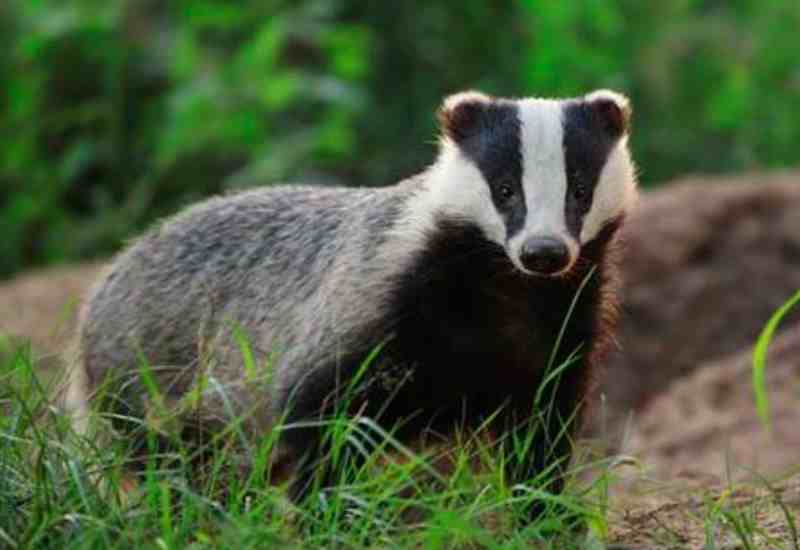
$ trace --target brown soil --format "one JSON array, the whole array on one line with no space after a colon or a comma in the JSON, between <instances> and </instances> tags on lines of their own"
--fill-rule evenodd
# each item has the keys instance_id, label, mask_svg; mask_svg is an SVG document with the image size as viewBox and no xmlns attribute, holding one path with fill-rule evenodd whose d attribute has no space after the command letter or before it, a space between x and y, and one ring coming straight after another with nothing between
<instances>
[{"instance_id":1,"label":"brown soil","mask_svg":"<svg viewBox=\"0 0 800 550\"><path fill-rule=\"evenodd\" d=\"M0 337L5 336L17 340L28 340L37 356L48 366L57 364L59 360L58 353L63 351L72 334L77 320L79 302L101 270L101 264L94 263L81 265L60 267L27 273L0 286Z\"/></svg>"},{"instance_id":2,"label":"brown soil","mask_svg":"<svg viewBox=\"0 0 800 550\"><path fill-rule=\"evenodd\" d=\"M676 550L716 548L729 550L748 549L796 549L800 543L797 532L800 509L800 475L793 478L770 484L744 484L709 487L707 483L683 484L674 482L667 484L652 484L648 487L612 500L610 518L609 549L626 550L672 549Z\"/></svg>"},{"instance_id":3,"label":"brown soil","mask_svg":"<svg viewBox=\"0 0 800 550\"><path fill-rule=\"evenodd\" d=\"M771 344L766 375L770 405L771 431L757 417L752 384L752 353L749 349L706 365L671 385L669 389L654 399L635 421L628 448L647 464L652 475L667 479L683 476L715 476L720 479L731 477L738 479L752 477L752 472L779 473L800 465L800 322L787 330Z\"/></svg>"},{"instance_id":4,"label":"brown soil","mask_svg":"<svg viewBox=\"0 0 800 550\"><path fill-rule=\"evenodd\" d=\"M748 349L702 366L653 399L631 424L630 436L623 451L636 459L640 467L623 470L613 488L612 540L627 544L623 548L704 548L706 529L711 528L718 548L746 548L735 535L735 518L740 516L758 525L751 548L798 548L798 541L786 514L794 518L796 529L800 526L800 429L800 326L799 322L785 330L770 346L766 377L770 404L771 430L767 429L756 414L751 380L752 350Z\"/></svg>"}]
</instances>

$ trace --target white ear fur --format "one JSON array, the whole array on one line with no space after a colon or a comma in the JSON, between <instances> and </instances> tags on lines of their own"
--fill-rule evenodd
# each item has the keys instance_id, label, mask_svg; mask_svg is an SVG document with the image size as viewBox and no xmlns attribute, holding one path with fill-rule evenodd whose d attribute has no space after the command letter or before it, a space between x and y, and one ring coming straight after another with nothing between
<instances>
[{"instance_id":1,"label":"white ear fur","mask_svg":"<svg viewBox=\"0 0 800 550\"><path fill-rule=\"evenodd\" d=\"M601 89L590 93L584 97L585 101L596 106L597 111L603 118L607 119L610 128L621 135L629 132L632 109L630 101L626 96L617 92L605 89Z\"/></svg>"},{"instance_id":2,"label":"white ear fur","mask_svg":"<svg viewBox=\"0 0 800 550\"><path fill-rule=\"evenodd\" d=\"M599 89L601 90L596 90L590 93L585 96L586 101L593 102L597 100L608 100L613 102L625 113L629 116L632 114L632 110L629 98L621 93L607 89Z\"/></svg>"},{"instance_id":3,"label":"white ear fur","mask_svg":"<svg viewBox=\"0 0 800 550\"><path fill-rule=\"evenodd\" d=\"M478 124L483 110L483 106L491 101L491 97L476 91L465 91L448 96L444 101L438 112L438 117L440 128L444 136L457 142L470 135Z\"/></svg>"},{"instance_id":4,"label":"white ear fur","mask_svg":"<svg viewBox=\"0 0 800 550\"><path fill-rule=\"evenodd\" d=\"M467 102L474 103L485 103L491 101L491 97L476 90L468 90L453 94L445 98L442 108L446 110L453 110L458 104Z\"/></svg>"}]
</instances>

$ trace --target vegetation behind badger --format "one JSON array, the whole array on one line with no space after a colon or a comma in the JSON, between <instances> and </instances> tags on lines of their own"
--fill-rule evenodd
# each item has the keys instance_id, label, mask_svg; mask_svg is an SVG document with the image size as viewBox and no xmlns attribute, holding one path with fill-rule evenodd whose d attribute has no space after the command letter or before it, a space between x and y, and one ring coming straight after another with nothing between
<instances>
[{"instance_id":1,"label":"vegetation behind badger","mask_svg":"<svg viewBox=\"0 0 800 550\"><path fill-rule=\"evenodd\" d=\"M525 482L552 464L563 468L570 454L567 433L574 430L593 366L599 361L615 321L615 234L636 197L635 173L627 146L630 108L624 96L601 90L580 98L561 100L493 98L470 92L448 97L439 112L442 136L438 160L423 173L384 189L272 187L205 201L152 230L120 255L92 293L84 310L79 340L79 363L73 374L67 403L82 421L91 398L104 386L112 397L98 403L103 410L139 419L153 414L155 385L160 405L192 415L206 429L216 431L238 416L251 434L265 434L279 417L295 427L282 434L281 447L298 469L290 492L297 500L305 496L315 473L326 486L335 480L322 460L327 450L321 427L312 423L342 405L342 388L356 388L345 400L349 413L369 416L406 441L419 439L428 430L446 434L458 426L472 428L487 422L504 445L530 430L532 420L541 421L531 448L507 462L510 483ZM553 390L553 410L538 410L534 402L547 370L570 360ZM580 293L562 337L558 337L579 288ZM150 386L139 375L142 364L148 365ZM361 371L365 359L378 348L379 354Z\"/></svg>"}]
</instances>

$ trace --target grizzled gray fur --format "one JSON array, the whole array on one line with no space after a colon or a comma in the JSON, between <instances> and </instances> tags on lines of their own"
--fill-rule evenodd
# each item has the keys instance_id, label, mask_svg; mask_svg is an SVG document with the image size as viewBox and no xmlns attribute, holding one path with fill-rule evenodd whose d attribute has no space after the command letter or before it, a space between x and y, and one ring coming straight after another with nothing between
<instances>
[{"instance_id":1,"label":"grizzled gray fur","mask_svg":"<svg viewBox=\"0 0 800 550\"><path fill-rule=\"evenodd\" d=\"M90 388L97 388L113 369L131 369L129 378L119 383L129 388L124 397L138 415L137 401L144 396L137 370L146 360L167 400L178 400L196 381L196 376L207 376L214 384L207 388L202 416L223 422L246 413L258 429L267 428L281 411L272 411L277 399L299 375L296 365L323 364L332 360L359 335L352 328L367 324L379 312L388 268L378 256L388 233L417 184L412 179L398 186L378 190L299 187L272 187L209 200L158 226L118 257L104 279L89 298L83 321L80 345ZM257 368L265 370L249 381L242 375L242 345L253 353ZM246 342L234 338L232 331L240 330Z\"/></svg>"}]
</instances>

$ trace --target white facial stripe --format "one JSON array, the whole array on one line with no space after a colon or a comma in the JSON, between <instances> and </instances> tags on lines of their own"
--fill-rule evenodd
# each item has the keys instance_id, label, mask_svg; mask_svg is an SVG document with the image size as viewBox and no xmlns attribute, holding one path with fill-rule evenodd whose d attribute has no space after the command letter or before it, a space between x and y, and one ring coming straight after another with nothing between
<instances>
[{"instance_id":1,"label":"white facial stripe","mask_svg":"<svg viewBox=\"0 0 800 550\"><path fill-rule=\"evenodd\" d=\"M636 181L633 165L627 147L625 137L612 150L600 174L594 191L592 205L584 220L580 236L580 242L586 243L596 236L607 222L614 219L622 213L630 210L637 198Z\"/></svg>"},{"instance_id":2,"label":"white facial stripe","mask_svg":"<svg viewBox=\"0 0 800 550\"><path fill-rule=\"evenodd\" d=\"M521 135L523 166L522 183L526 199L527 214L524 228L509 241L509 248L515 252L511 256L517 256L524 242L529 238L535 236L547 236L558 237L567 244L573 258L577 256L577 244L570 236L566 226L565 213L565 201L567 186L563 146L562 103L556 100L526 99L519 102L519 113L521 124Z\"/></svg>"},{"instance_id":3,"label":"white facial stripe","mask_svg":"<svg viewBox=\"0 0 800 550\"><path fill-rule=\"evenodd\" d=\"M523 187L526 198L527 215L523 232L529 236L537 234L546 234L555 235L567 232L564 216L564 210L566 191L566 175L564 167L562 113L560 102L551 100L529 99L520 102L521 135L523 166Z\"/></svg>"}]
</instances>

